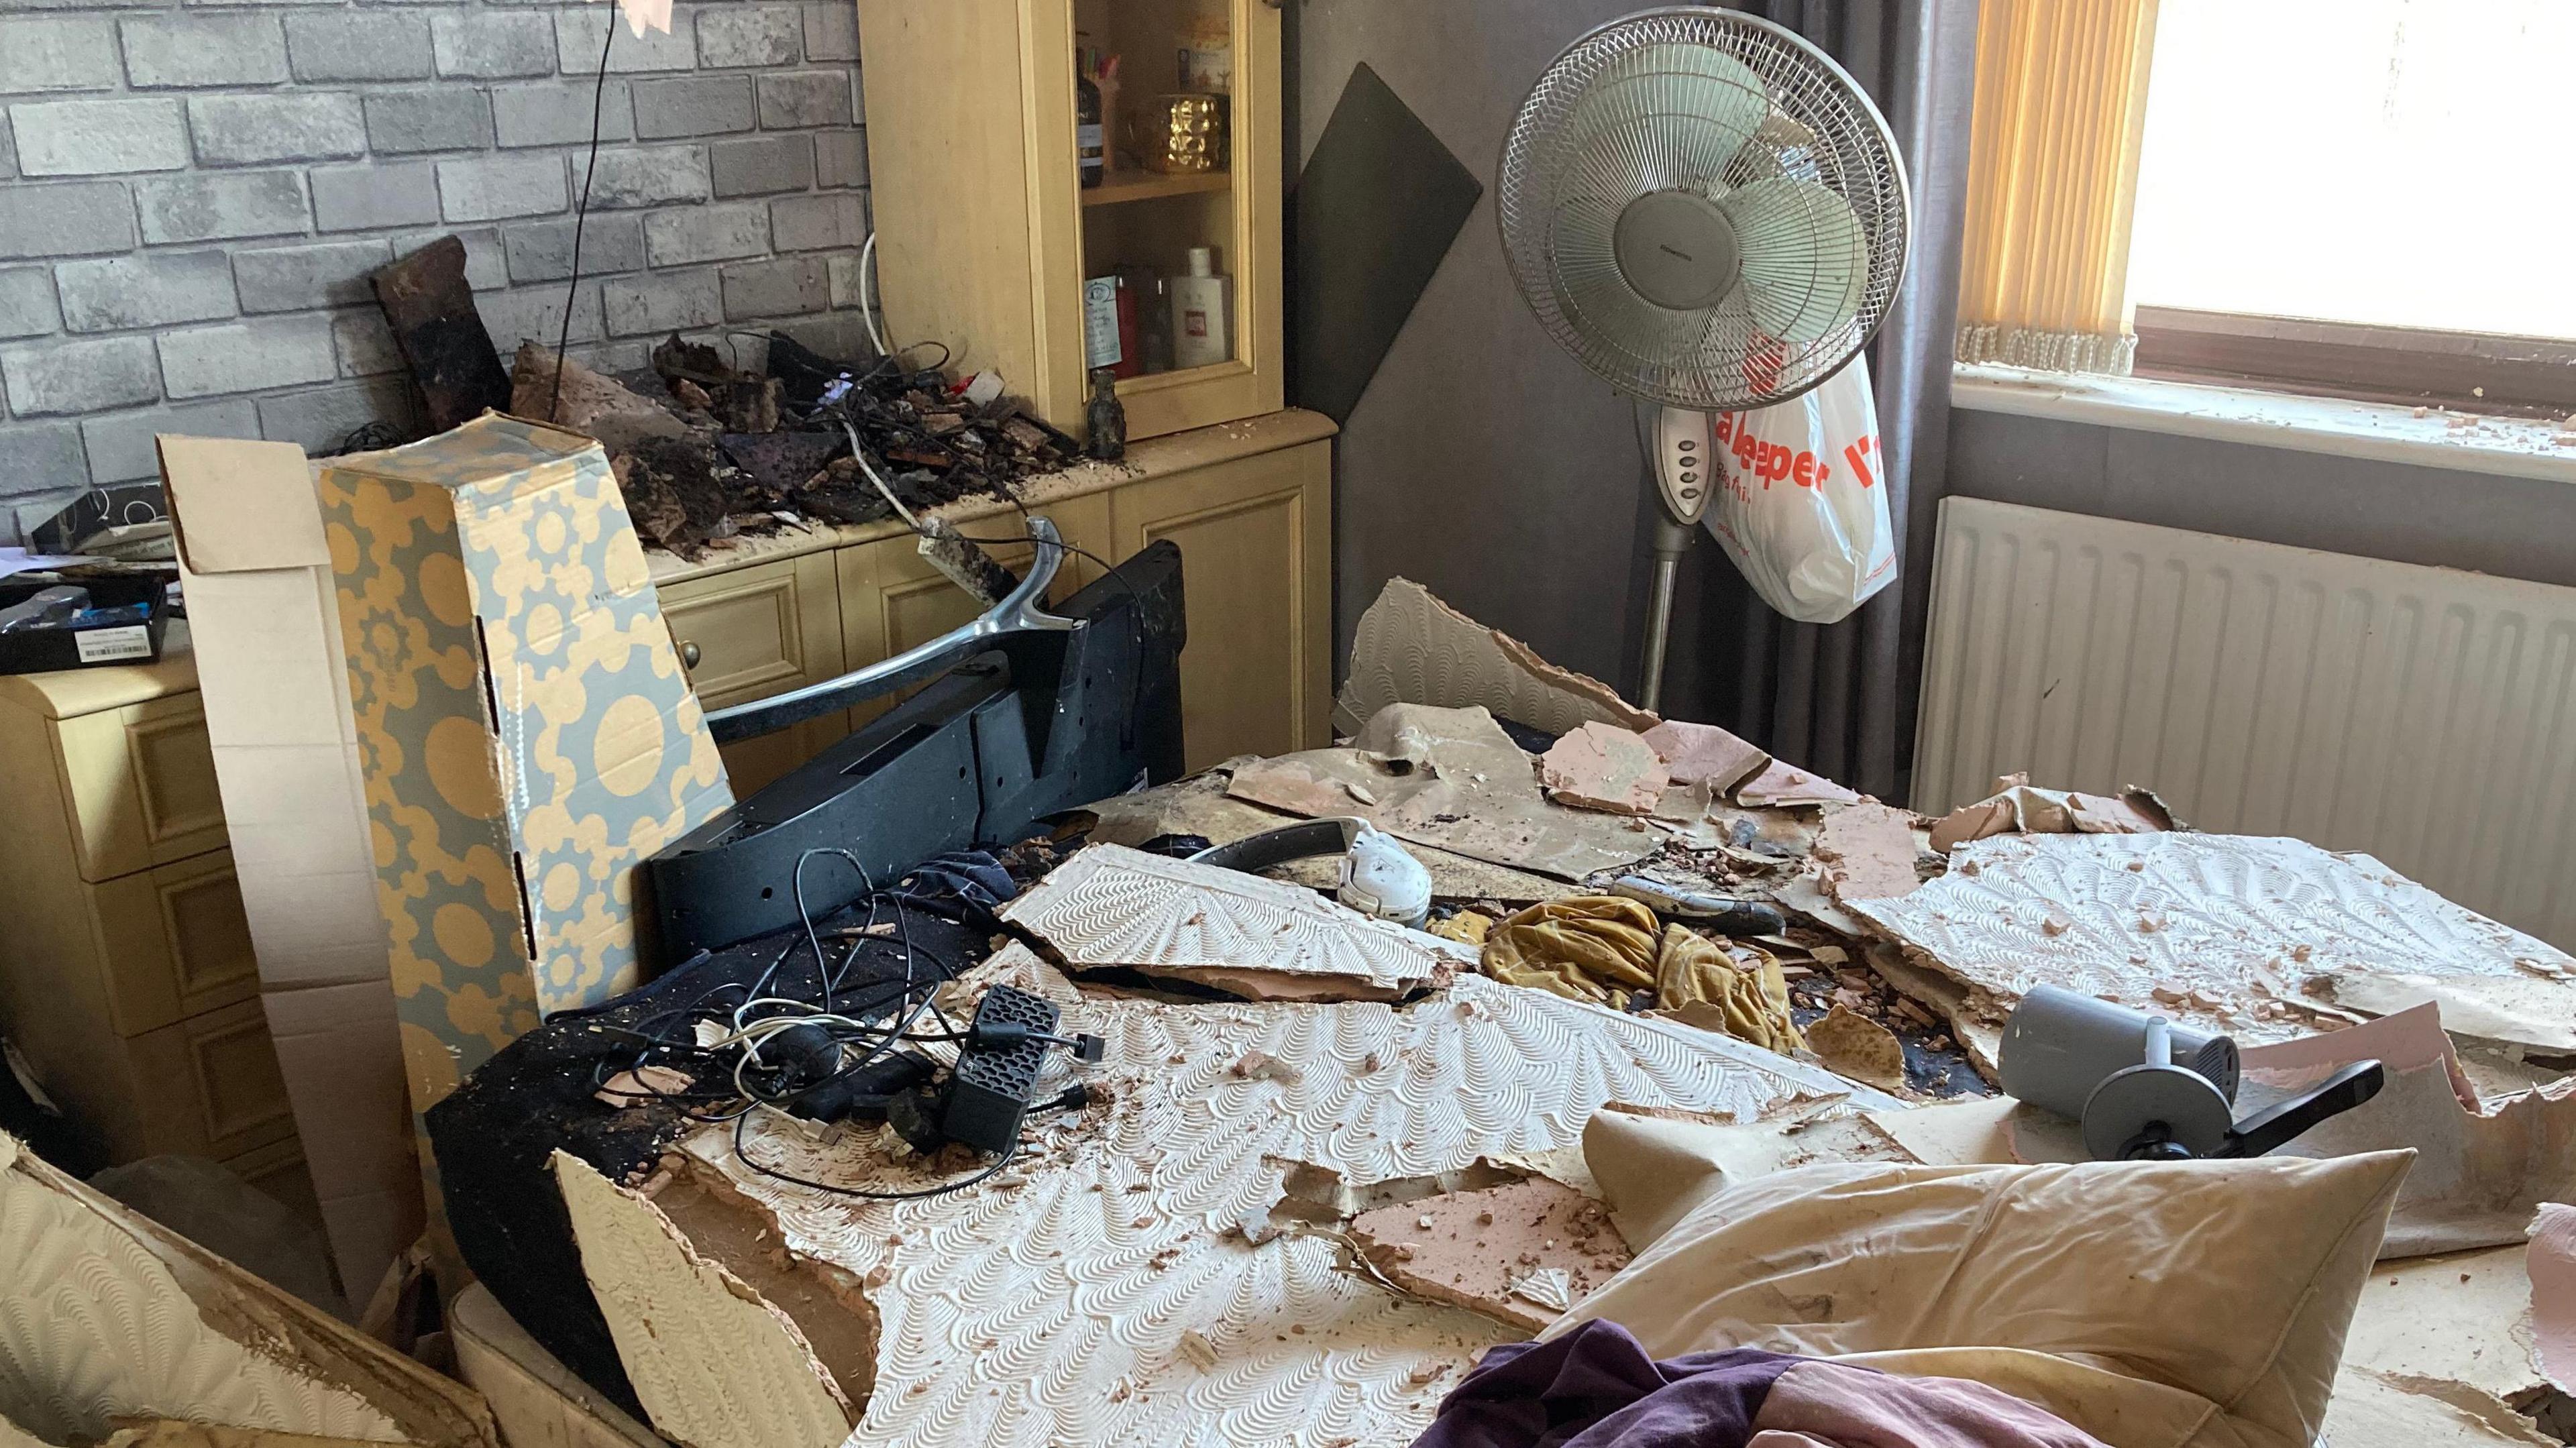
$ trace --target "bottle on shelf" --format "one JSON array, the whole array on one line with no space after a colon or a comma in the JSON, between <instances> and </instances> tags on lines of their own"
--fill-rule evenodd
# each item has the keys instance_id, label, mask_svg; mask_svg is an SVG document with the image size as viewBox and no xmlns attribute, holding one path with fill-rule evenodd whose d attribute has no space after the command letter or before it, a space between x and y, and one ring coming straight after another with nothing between
<instances>
[{"instance_id":1,"label":"bottle on shelf","mask_svg":"<svg viewBox=\"0 0 2576 1448\"><path fill-rule=\"evenodd\" d=\"M1096 52L1085 48L1077 50L1077 152L1081 188L1098 188L1105 180L1107 165L1105 112L1101 90L1095 78Z\"/></svg>"},{"instance_id":2,"label":"bottle on shelf","mask_svg":"<svg viewBox=\"0 0 2576 1448\"><path fill-rule=\"evenodd\" d=\"M1172 365L1179 370L1220 364L1233 358L1231 339L1231 279L1215 273L1213 248L1198 246L1188 250L1188 274L1170 281L1172 324Z\"/></svg>"},{"instance_id":3,"label":"bottle on shelf","mask_svg":"<svg viewBox=\"0 0 2576 1448\"><path fill-rule=\"evenodd\" d=\"M1116 391L1116 374L1110 367L1095 367L1090 371L1091 393L1086 409L1087 455L1095 460L1114 461L1123 457L1126 445L1126 414Z\"/></svg>"}]
</instances>

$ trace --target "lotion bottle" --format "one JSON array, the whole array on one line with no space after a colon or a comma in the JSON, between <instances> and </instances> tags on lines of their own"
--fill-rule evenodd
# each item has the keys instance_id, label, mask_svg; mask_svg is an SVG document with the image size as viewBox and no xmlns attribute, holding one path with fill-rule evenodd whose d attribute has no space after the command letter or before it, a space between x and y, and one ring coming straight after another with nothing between
<instances>
[{"instance_id":1,"label":"lotion bottle","mask_svg":"<svg viewBox=\"0 0 2576 1448\"><path fill-rule=\"evenodd\" d=\"M1188 274L1170 281L1173 365L1177 370L1204 367L1231 361L1231 279L1215 273L1212 248L1194 246L1188 250Z\"/></svg>"}]
</instances>

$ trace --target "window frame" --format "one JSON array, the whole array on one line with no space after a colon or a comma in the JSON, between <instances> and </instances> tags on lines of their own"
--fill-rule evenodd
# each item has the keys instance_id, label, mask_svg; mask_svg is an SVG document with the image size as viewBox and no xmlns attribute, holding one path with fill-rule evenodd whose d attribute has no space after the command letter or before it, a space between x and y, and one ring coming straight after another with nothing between
<instances>
[{"instance_id":1,"label":"window frame","mask_svg":"<svg viewBox=\"0 0 2576 1448\"><path fill-rule=\"evenodd\" d=\"M2134 308L2135 375L2370 401L2531 416L2576 414L2576 341L2139 305Z\"/></svg>"}]
</instances>

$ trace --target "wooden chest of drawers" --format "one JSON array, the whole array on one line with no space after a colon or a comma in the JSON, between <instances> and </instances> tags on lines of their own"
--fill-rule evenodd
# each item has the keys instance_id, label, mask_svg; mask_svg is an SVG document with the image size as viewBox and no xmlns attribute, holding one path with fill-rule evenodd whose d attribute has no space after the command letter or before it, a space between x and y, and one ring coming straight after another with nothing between
<instances>
[{"instance_id":1,"label":"wooden chest of drawers","mask_svg":"<svg viewBox=\"0 0 2576 1448\"><path fill-rule=\"evenodd\" d=\"M20 1048L44 1087L114 1162L168 1152L214 1157L309 1214L312 1195L258 993L257 967L232 862L184 625L174 625L166 658L157 664L0 678L0 894L11 903L0 926L0 1030Z\"/></svg>"}]
</instances>

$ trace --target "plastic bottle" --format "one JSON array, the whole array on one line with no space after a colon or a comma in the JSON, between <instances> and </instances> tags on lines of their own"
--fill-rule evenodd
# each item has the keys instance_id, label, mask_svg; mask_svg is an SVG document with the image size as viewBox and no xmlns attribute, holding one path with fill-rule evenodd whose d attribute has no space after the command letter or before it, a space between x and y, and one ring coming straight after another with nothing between
<instances>
[{"instance_id":1,"label":"plastic bottle","mask_svg":"<svg viewBox=\"0 0 2576 1448\"><path fill-rule=\"evenodd\" d=\"M1179 370L1208 366L1231 360L1231 279L1215 273L1213 249L1195 246L1188 251L1189 274L1171 280L1173 366Z\"/></svg>"}]
</instances>

